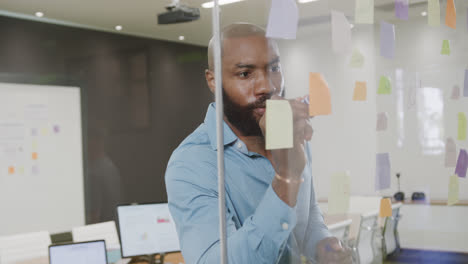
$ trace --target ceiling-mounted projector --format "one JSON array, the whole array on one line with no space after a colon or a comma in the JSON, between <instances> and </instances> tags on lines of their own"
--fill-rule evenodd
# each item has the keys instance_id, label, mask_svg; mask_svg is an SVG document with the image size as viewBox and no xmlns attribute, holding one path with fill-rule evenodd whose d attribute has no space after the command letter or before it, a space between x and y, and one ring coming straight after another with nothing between
<instances>
[{"instance_id":1,"label":"ceiling-mounted projector","mask_svg":"<svg viewBox=\"0 0 468 264\"><path fill-rule=\"evenodd\" d=\"M158 14L158 24L172 24L186 22L194 21L200 19L200 12L198 8L189 7L179 3L179 0L173 0L170 5L166 6L167 12Z\"/></svg>"}]
</instances>

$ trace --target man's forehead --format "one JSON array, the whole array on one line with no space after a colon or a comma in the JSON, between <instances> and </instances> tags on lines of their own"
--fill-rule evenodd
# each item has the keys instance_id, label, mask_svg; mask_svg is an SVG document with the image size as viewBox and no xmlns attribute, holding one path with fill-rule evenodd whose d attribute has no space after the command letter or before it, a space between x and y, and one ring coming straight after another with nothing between
<instances>
[{"instance_id":1,"label":"man's forehead","mask_svg":"<svg viewBox=\"0 0 468 264\"><path fill-rule=\"evenodd\" d=\"M225 38L223 42L223 59L233 59L238 57L242 57L242 59L247 59L254 60L263 57L270 59L279 57L278 47L274 40L269 39L263 36L245 36L241 37L233 37Z\"/></svg>"}]
</instances>

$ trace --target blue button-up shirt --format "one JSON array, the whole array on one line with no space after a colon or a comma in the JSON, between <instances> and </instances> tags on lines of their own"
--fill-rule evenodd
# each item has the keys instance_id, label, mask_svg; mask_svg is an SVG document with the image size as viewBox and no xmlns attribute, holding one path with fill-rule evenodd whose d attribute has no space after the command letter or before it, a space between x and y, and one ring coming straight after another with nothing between
<instances>
[{"instance_id":1,"label":"blue button-up shirt","mask_svg":"<svg viewBox=\"0 0 468 264\"><path fill-rule=\"evenodd\" d=\"M308 162L302 176L305 180L300 189L296 206L292 208L282 201L271 187L275 172L269 160L262 155L249 151L246 146L233 132L224 121L224 139L226 206L228 260L229 264L242 263L276 263L285 246L290 247L292 242L296 251L310 258L314 257L316 243L327 236L331 236L323 222L323 218L316 202L311 177L311 161L309 147L307 147ZM217 169L216 122L215 104L211 103L208 109L205 120L192 134L187 137L173 153L169 161L165 177L168 196L169 208L175 222L184 259L188 263L219 263L220 256L219 241Z\"/></svg>"}]
</instances>

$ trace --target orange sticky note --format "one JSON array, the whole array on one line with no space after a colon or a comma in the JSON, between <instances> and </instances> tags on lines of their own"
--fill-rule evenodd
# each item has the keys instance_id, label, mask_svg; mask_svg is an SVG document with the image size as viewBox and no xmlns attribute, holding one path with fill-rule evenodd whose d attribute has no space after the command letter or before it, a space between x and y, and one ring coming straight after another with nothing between
<instances>
[{"instance_id":1,"label":"orange sticky note","mask_svg":"<svg viewBox=\"0 0 468 264\"><path fill-rule=\"evenodd\" d=\"M8 169L8 174L12 175L13 174L15 173L15 167L11 166L9 166Z\"/></svg>"},{"instance_id":2,"label":"orange sticky note","mask_svg":"<svg viewBox=\"0 0 468 264\"><path fill-rule=\"evenodd\" d=\"M310 73L309 78L309 115L312 116L323 115L327 115L331 114L331 99L328 85L321 73Z\"/></svg>"},{"instance_id":3,"label":"orange sticky note","mask_svg":"<svg viewBox=\"0 0 468 264\"><path fill-rule=\"evenodd\" d=\"M355 85L354 93L353 96L353 100L356 101L365 101L367 96L367 89L366 82L361 82L357 81Z\"/></svg>"},{"instance_id":4,"label":"orange sticky note","mask_svg":"<svg viewBox=\"0 0 468 264\"><path fill-rule=\"evenodd\" d=\"M32 158L33 160L37 160L38 159L38 155L37 152L33 152L32 154Z\"/></svg>"},{"instance_id":5,"label":"orange sticky note","mask_svg":"<svg viewBox=\"0 0 468 264\"><path fill-rule=\"evenodd\" d=\"M456 10L454 0L447 0L446 12L445 23L448 27L450 27L454 29L456 29Z\"/></svg>"},{"instance_id":6,"label":"orange sticky note","mask_svg":"<svg viewBox=\"0 0 468 264\"><path fill-rule=\"evenodd\" d=\"M391 199L389 198L382 198L381 201L380 208L379 217L391 217L392 215Z\"/></svg>"}]
</instances>

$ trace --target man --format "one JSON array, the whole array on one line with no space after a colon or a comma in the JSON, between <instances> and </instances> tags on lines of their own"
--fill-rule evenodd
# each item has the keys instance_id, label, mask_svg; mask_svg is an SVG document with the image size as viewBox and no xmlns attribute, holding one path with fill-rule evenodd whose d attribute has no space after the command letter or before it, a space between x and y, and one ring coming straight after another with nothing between
<instances>
[{"instance_id":1,"label":"man","mask_svg":"<svg viewBox=\"0 0 468 264\"><path fill-rule=\"evenodd\" d=\"M277 46L274 41L266 38L264 30L252 24L234 24L222 29L222 71L223 79L225 178L228 263L280 263L301 262L301 258L316 259L321 263L351 263L350 251L342 248L339 241L328 232L314 198L310 166L310 154L307 143L312 138L312 129L308 122L308 106L298 99L289 101L294 115L294 145L293 149L265 150L265 104L268 99L283 100L283 79ZM219 263L219 249L216 138L215 104L211 103L208 109L205 120L174 152L170 159L166 173L166 183L170 210L176 224L183 255L187 263ZM210 42L208 54L209 68L204 74L211 92L215 93L215 81L213 61L213 38Z\"/></svg>"}]
</instances>

